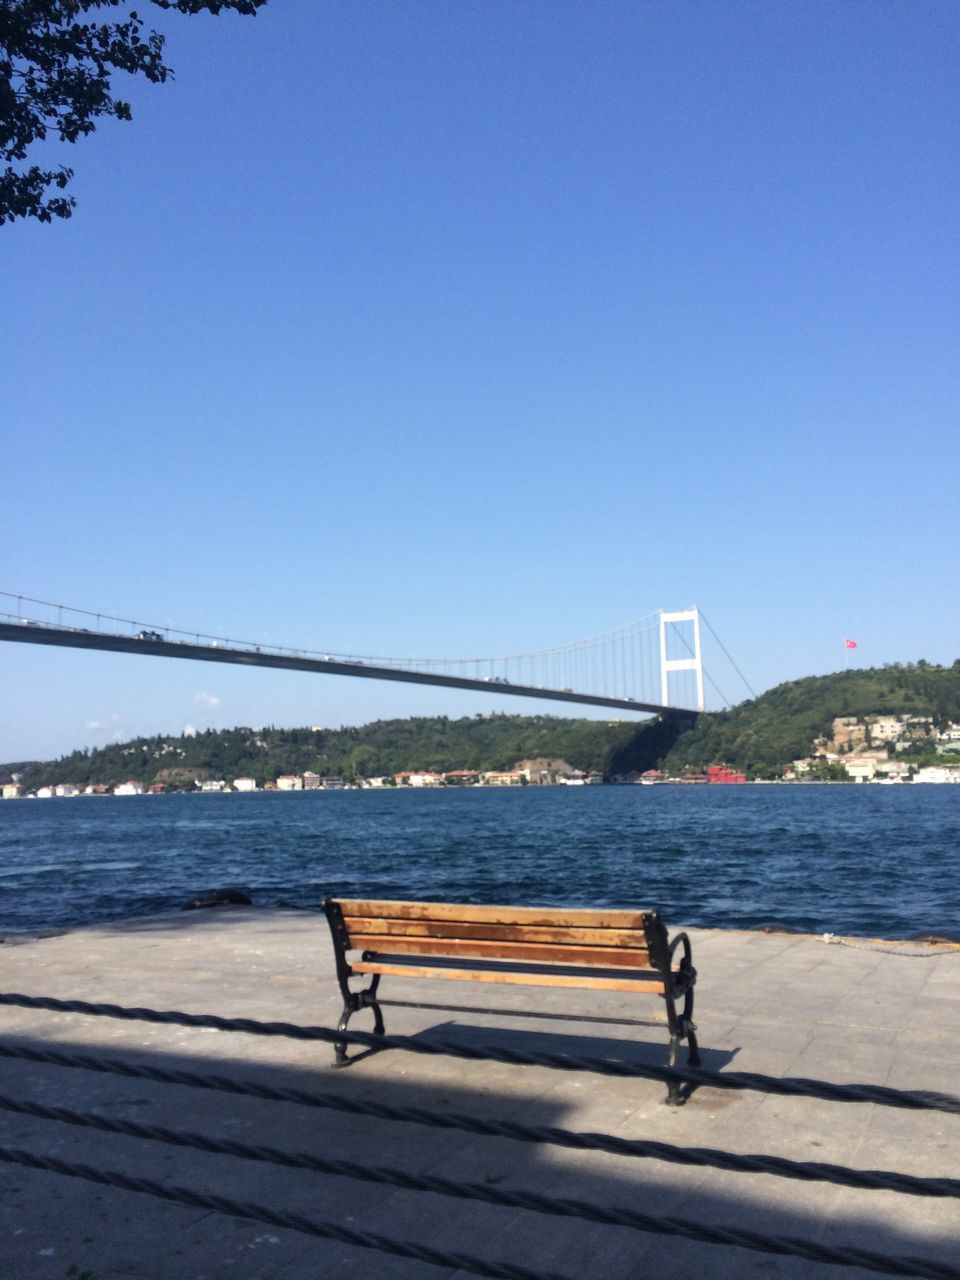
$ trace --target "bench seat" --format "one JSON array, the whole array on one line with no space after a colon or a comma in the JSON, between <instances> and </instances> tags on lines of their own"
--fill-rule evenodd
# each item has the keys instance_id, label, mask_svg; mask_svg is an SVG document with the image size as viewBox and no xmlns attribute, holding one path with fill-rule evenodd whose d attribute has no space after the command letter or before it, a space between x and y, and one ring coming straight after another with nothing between
<instances>
[{"instance_id":1,"label":"bench seat","mask_svg":"<svg viewBox=\"0 0 960 1280\"><path fill-rule=\"evenodd\" d=\"M679 1042L688 1041L690 1065L700 1064L692 1012L695 979L689 939L683 932L670 941L659 912L651 910L595 910L327 898L323 905L331 930L344 1008L337 1031L345 1031L350 1017L364 1007L373 1010L376 1034L384 1034L382 1002L377 995L381 977L444 979L510 985L584 989L659 995L664 1001L670 1035L669 1066L676 1066ZM336 1043L336 1065L347 1065L346 1044ZM350 979L368 975L372 982L363 989L351 989ZM667 1101L679 1102L679 1085L670 1082Z\"/></svg>"}]
</instances>

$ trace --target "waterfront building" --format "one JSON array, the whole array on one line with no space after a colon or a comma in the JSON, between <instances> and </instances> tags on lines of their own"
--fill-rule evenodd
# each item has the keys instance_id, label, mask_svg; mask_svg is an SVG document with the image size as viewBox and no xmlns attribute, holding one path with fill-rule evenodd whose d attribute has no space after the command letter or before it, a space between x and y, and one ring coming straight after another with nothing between
<instances>
[{"instance_id":1,"label":"waterfront building","mask_svg":"<svg viewBox=\"0 0 960 1280\"><path fill-rule=\"evenodd\" d=\"M239 792L253 792L257 790L257 785L255 779L250 777L241 777L234 779L233 788Z\"/></svg>"},{"instance_id":2,"label":"waterfront building","mask_svg":"<svg viewBox=\"0 0 960 1280\"><path fill-rule=\"evenodd\" d=\"M877 761L875 778L880 781L885 780L899 782L909 781L910 775L910 765L902 760L895 760Z\"/></svg>"},{"instance_id":3,"label":"waterfront building","mask_svg":"<svg viewBox=\"0 0 960 1280\"><path fill-rule=\"evenodd\" d=\"M525 785L527 780L523 772L519 769L503 771L490 771L481 774L481 784L488 786L514 786Z\"/></svg>"},{"instance_id":4,"label":"waterfront building","mask_svg":"<svg viewBox=\"0 0 960 1280\"><path fill-rule=\"evenodd\" d=\"M707 769L707 780L709 784L741 784L746 782L746 777L744 773L736 771L725 765L710 765Z\"/></svg>"},{"instance_id":5,"label":"waterfront building","mask_svg":"<svg viewBox=\"0 0 960 1280\"><path fill-rule=\"evenodd\" d=\"M857 782L872 781L877 774L879 764L887 759L885 751L863 751L862 752L845 756L842 762L849 778Z\"/></svg>"},{"instance_id":6,"label":"waterfront building","mask_svg":"<svg viewBox=\"0 0 960 1280\"><path fill-rule=\"evenodd\" d=\"M299 775L281 775L276 780L277 789L280 791L290 792L303 790L303 778Z\"/></svg>"},{"instance_id":7,"label":"waterfront building","mask_svg":"<svg viewBox=\"0 0 960 1280\"><path fill-rule=\"evenodd\" d=\"M533 785L556 785L561 778L569 776L574 772L572 767L567 761L560 758L537 757L520 761L515 767L525 775L527 782Z\"/></svg>"},{"instance_id":8,"label":"waterfront building","mask_svg":"<svg viewBox=\"0 0 960 1280\"><path fill-rule=\"evenodd\" d=\"M915 783L931 783L940 784L949 783L960 784L960 766L926 766L918 770L913 779Z\"/></svg>"},{"instance_id":9,"label":"waterfront building","mask_svg":"<svg viewBox=\"0 0 960 1280\"><path fill-rule=\"evenodd\" d=\"M136 780L129 780L114 787L113 792L115 796L143 795L144 787L142 783Z\"/></svg>"},{"instance_id":10,"label":"waterfront building","mask_svg":"<svg viewBox=\"0 0 960 1280\"><path fill-rule=\"evenodd\" d=\"M458 786L463 786L476 785L479 781L479 774L473 770L454 770L446 772L442 776L443 785Z\"/></svg>"}]
</instances>

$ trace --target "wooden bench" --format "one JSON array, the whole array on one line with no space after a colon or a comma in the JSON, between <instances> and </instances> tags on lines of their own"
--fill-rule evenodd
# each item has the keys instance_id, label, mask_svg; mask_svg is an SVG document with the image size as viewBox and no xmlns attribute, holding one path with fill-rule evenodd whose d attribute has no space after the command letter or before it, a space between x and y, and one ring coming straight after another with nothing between
<instances>
[{"instance_id":1,"label":"wooden bench","mask_svg":"<svg viewBox=\"0 0 960 1280\"><path fill-rule=\"evenodd\" d=\"M689 939L683 932L670 941L659 912L651 910L595 910L468 905L423 902L326 899L323 905L332 933L337 975L345 1006L336 1030L344 1032L352 1015L367 1007L373 1010L376 1035L384 1035L382 1004L486 1013L511 1011L421 1004L378 998L381 977L448 979L504 985L517 984L658 995L664 1000L669 1037L668 1066L676 1066L680 1041L687 1040L691 1067L700 1063L692 1013L695 976ZM569 1015L535 1011L519 1015L644 1025L644 1020ZM345 1043L335 1043L335 1066L348 1064ZM356 991L349 988L352 977L371 976L370 985ZM680 1102L680 1084L669 1082L667 1102Z\"/></svg>"}]
</instances>

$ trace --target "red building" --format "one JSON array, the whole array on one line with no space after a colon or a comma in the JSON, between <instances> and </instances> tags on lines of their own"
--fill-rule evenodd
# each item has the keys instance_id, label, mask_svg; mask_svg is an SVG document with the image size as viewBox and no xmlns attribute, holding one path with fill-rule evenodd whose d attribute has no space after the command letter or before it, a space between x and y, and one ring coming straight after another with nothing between
<instances>
[{"instance_id":1,"label":"red building","mask_svg":"<svg viewBox=\"0 0 960 1280\"><path fill-rule=\"evenodd\" d=\"M745 783L746 779L745 774L733 770L725 765L709 765L707 771L707 782L713 784L722 784Z\"/></svg>"}]
</instances>

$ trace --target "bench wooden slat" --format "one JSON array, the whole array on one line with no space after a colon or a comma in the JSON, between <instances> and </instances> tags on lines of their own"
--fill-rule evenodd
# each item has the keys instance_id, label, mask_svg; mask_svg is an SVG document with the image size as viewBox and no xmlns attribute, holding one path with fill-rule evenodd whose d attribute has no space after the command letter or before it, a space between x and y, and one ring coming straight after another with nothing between
<instances>
[{"instance_id":1,"label":"bench wooden slat","mask_svg":"<svg viewBox=\"0 0 960 1280\"><path fill-rule=\"evenodd\" d=\"M450 969L404 964L382 964L361 961L351 966L353 973L390 975L411 977L464 980L505 985L524 985L579 988L614 991L660 993L664 990L663 982L650 979L608 978L591 975L586 976L542 973L519 973L512 971Z\"/></svg>"},{"instance_id":2,"label":"bench wooden slat","mask_svg":"<svg viewBox=\"0 0 960 1280\"><path fill-rule=\"evenodd\" d=\"M646 935L644 930L532 926L524 924L483 923L455 921L401 920L378 917L344 915L344 923L350 935L361 946L363 935L372 934L395 937L424 937L511 941L563 945L588 945L594 947L623 947L647 950Z\"/></svg>"},{"instance_id":3,"label":"bench wooden slat","mask_svg":"<svg viewBox=\"0 0 960 1280\"><path fill-rule=\"evenodd\" d=\"M641 978L663 984L665 976L653 970L644 971L625 969L612 966L599 967L570 964L548 964L526 960L522 961L471 957L461 958L418 955L415 959L417 964L427 969L449 969L459 971L507 972L516 976L545 973L551 976L573 976L586 978L601 977L634 981ZM404 966L411 962L406 955L389 952L366 953L362 963L377 966L396 964Z\"/></svg>"},{"instance_id":4,"label":"bench wooden slat","mask_svg":"<svg viewBox=\"0 0 960 1280\"><path fill-rule=\"evenodd\" d=\"M534 926L584 928L643 929L644 916L655 914L648 910L596 910L541 907L484 906L440 903L376 900L355 900L339 899L338 903L344 917L376 917L400 920L454 921L499 924L521 924Z\"/></svg>"},{"instance_id":5,"label":"bench wooden slat","mask_svg":"<svg viewBox=\"0 0 960 1280\"><path fill-rule=\"evenodd\" d=\"M606 948L595 948L487 940L471 940L397 937L388 935L366 935L354 940L358 949L374 951L391 951L409 954L480 957L589 965L612 965L631 968L645 968L648 964L647 950Z\"/></svg>"}]
</instances>

